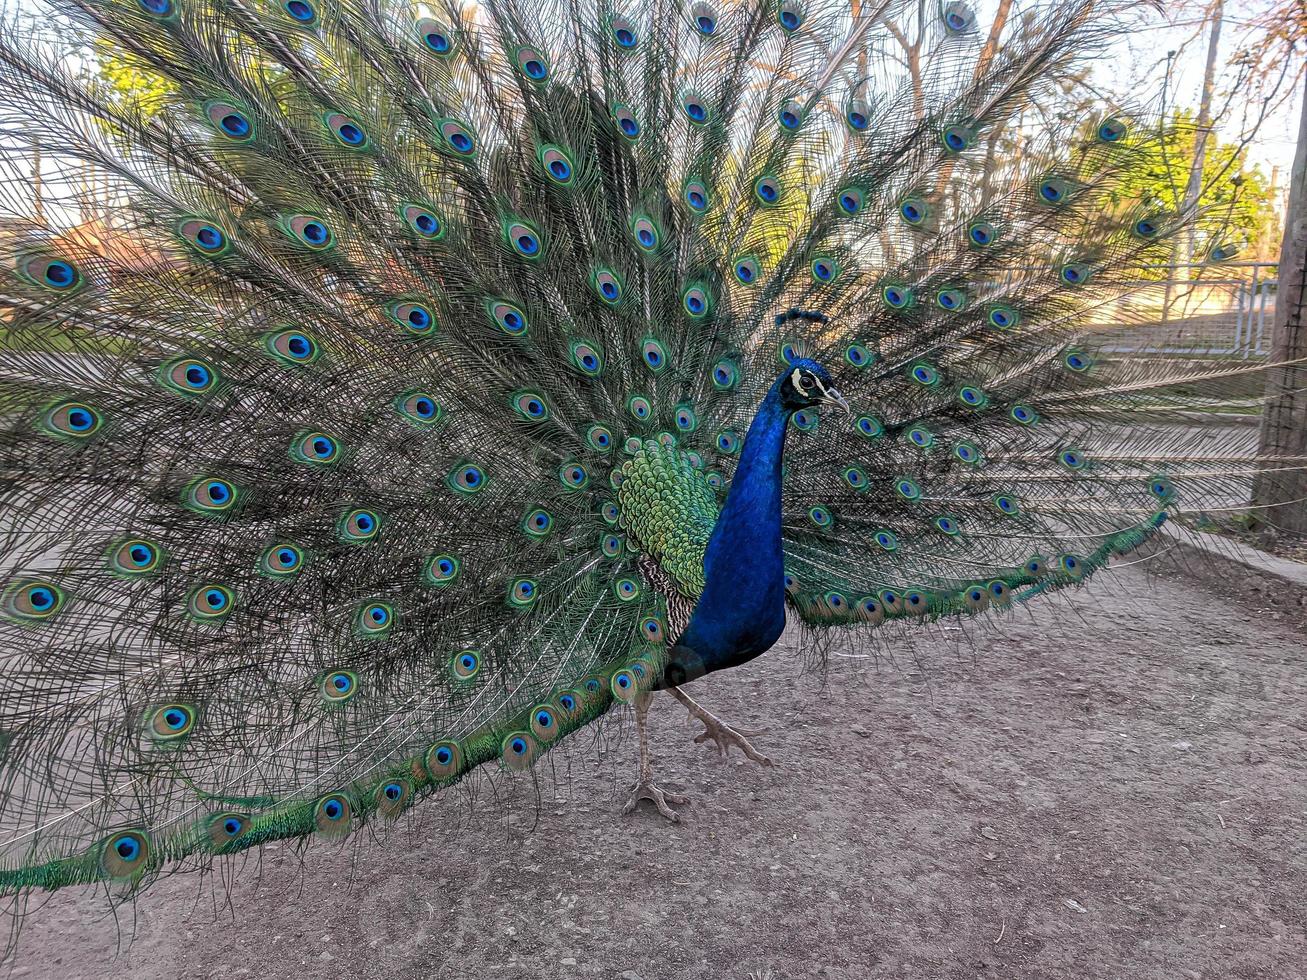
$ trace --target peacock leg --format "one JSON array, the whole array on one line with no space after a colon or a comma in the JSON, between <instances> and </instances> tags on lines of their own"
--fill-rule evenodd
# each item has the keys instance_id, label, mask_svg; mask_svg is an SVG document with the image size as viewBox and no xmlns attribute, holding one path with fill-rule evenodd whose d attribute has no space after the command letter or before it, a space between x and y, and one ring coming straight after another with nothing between
<instances>
[{"instance_id":1,"label":"peacock leg","mask_svg":"<svg viewBox=\"0 0 1307 980\"><path fill-rule=\"evenodd\" d=\"M696 744L702 744L711 739L716 746L719 755L727 757L731 746L739 747L747 758L765 766L771 766L772 762L753 747L743 732L733 728L705 709L679 688L673 686L665 689L675 698L687 707L690 716L704 723L706 729L693 739ZM760 731L747 733L754 736L765 733Z\"/></svg>"},{"instance_id":2,"label":"peacock leg","mask_svg":"<svg viewBox=\"0 0 1307 980\"><path fill-rule=\"evenodd\" d=\"M624 815L632 813L642 799L649 799L655 804L659 813L672 822L679 822L679 816L668 804L684 804L689 802L689 797L661 790L652 780L652 770L647 731L647 717L652 694L642 692L635 700L635 707L640 755L640 766L639 777L623 810Z\"/></svg>"}]
</instances>

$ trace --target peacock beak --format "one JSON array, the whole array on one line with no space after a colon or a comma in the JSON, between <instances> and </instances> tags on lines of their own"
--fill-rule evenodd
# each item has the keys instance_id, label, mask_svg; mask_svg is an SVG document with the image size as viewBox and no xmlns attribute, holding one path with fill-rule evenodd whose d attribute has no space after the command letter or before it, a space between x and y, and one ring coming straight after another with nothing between
<instances>
[{"instance_id":1,"label":"peacock beak","mask_svg":"<svg viewBox=\"0 0 1307 980\"><path fill-rule=\"evenodd\" d=\"M843 410L849 416L853 415L850 405L840 393L835 388L831 388L824 391L823 395L820 400L820 404L834 406Z\"/></svg>"}]
</instances>

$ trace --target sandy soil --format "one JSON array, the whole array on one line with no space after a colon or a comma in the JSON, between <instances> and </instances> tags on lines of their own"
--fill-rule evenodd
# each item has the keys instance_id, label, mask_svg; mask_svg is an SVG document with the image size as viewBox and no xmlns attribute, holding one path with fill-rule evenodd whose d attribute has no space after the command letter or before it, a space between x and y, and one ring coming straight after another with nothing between
<instances>
[{"instance_id":1,"label":"sandy soil","mask_svg":"<svg viewBox=\"0 0 1307 980\"><path fill-rule=\"evenodd\" d=\"M666 786L694 796L680 825L667 825L649 806L620 818L620 789L634 769L635 741L616 733L554 756L554 774L482 783L475 802L459 796L381 842L265 851L259 864L232 862L233 884L183 875L162 882L111 919L94 893L57 895L28 921L8 975L27 978L574 978L1167 978L1307 978L1307 616L1276 611L1236 583L1209 593L1172 574L1150 582L1142 566L1127 567L1069 598L1018 611L987 632L921 630L876 661L836 659L826 676L800 676L790 648L699 686L699 700L745 727L770 729L755 740L777 763L768 770L691 745L680 706L661 696L654 711L654 744Z\"/></svg>"}]
</instances>

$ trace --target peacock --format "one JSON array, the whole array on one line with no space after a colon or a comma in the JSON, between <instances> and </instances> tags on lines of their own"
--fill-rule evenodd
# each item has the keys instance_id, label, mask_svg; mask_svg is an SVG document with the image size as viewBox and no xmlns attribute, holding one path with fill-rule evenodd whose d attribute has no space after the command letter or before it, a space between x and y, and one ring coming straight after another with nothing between
<instances>
[{"instance_id":1,"label":"peacock","mask_svg":"<svg viewBox=\"0 0 1307 980\"><path fill-rule=\"evenodd\" d=\"M529 769L571 734L628 705L638 726L640 769L625 810L646 799L673 822L686 798L658 787L645 735L650 697L665 690L706 727L696 740L768 764L750 739L686 693L697 679L763 655L793 623L812 652L951 618L990 622L1014 605L1076 585L1156 535L1166 520L1234 493L1256 466L1302 466L1185 438L1184 415L1231 377L1265 369L1112 359L1093 330L1130 319L1141 266L1169 260L1180 241L1213 264L1237 252L1222 216L1173 200L1127 200L1118 186L1163 131L1148 107L1099 104L1081 70L1133 13L1125 0L1045 0L978 13L963 2L783 0L484 0L66 0L46 15L53 44L6 29L0 46L3 155L16 166L40 151L49 169L41 213L12 189L5 196L0 418L0 644L0 891L14 898L81 883L121 900L172 870L205 868L271 841L335 839L396 820L476 771ZM69 45L115 59L141 91L108 85ZM64 230L52 216L78 202L98 217L93 232Z\"/></svg>"}]
</instances>

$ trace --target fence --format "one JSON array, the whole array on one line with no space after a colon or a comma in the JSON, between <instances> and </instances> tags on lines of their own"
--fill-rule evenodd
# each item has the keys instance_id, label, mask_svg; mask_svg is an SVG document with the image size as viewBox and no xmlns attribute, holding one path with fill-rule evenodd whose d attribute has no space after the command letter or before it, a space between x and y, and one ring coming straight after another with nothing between
<instances>
[{"instance_id":1,"label":"fence","mask_svg":"<svg viewBox=\"0 0 1307 980\"><path fill-rule=\"evenodd\" d=\"M1245 359L1268 356L1271 346L1276 290L1275 263L1249 262L1206 266L1147 267L1165 270L1169 275L1122 298L1103 302L1095 311L1090 322L1104 349L1115 353L1237 357ZM1193 279L1176 277L1186 269L1202 269Z\"/></svg>"}]
</instances>

